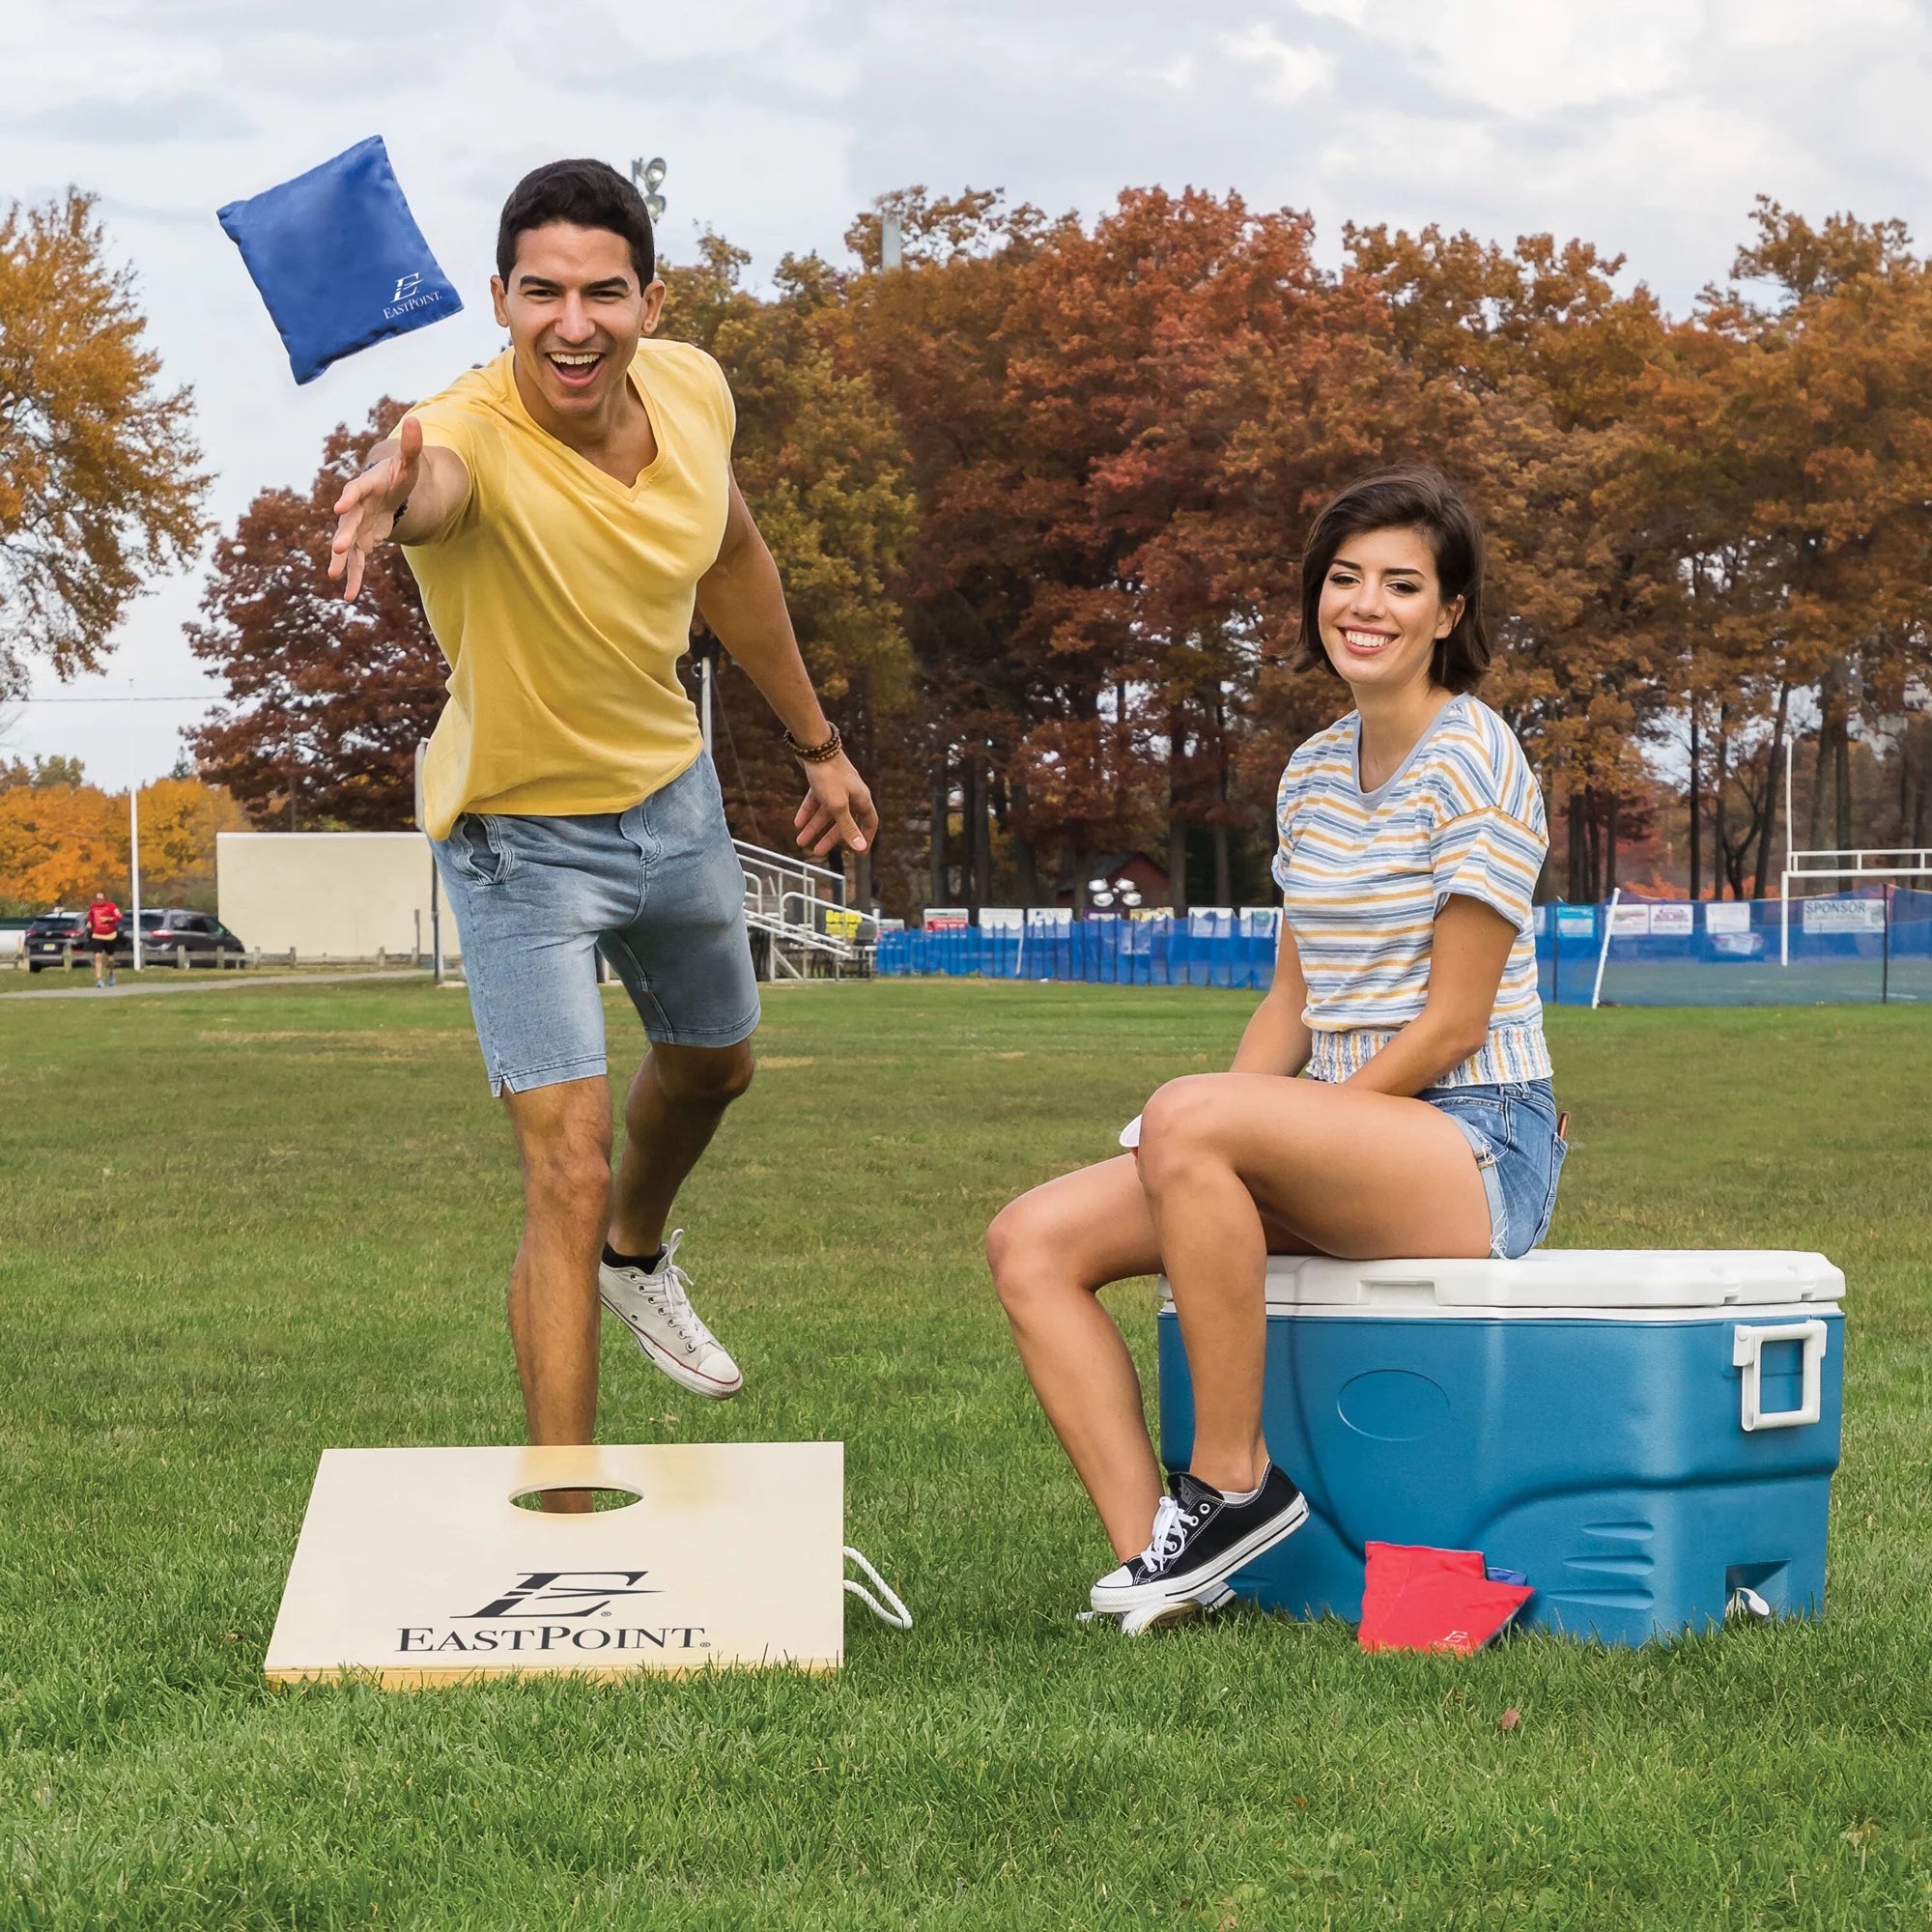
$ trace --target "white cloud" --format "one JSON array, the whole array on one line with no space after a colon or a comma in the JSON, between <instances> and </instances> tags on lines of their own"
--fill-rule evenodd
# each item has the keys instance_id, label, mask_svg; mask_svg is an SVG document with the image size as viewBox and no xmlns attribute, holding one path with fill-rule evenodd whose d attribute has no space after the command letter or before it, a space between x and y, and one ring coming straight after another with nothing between
<instances>
[{"instance_id":1,"label":"white cloud","mask_svg":"<svg viewBox=\"0 0 1932 1932\"><path fill-rule=\"evenodd\" d=\"M266 484L306 481L329 426L361 419L381 394L423 395L498 346L485 298L497 207L523 169L564 152L668 157L667 252L688 257L698 223L748 246L764 274L787 248L837 253L853 212L894 185L996 185L1052 211L1099 212L1127 184L1239 188L1253 205L1309 208L1332 262L1342 220L1588 236L1682 311L1702 283L1724 273L1759 189L1805 212L1901 216L1932 237L1932 190L1921 161L1922 102L1932 88L1932 19L1919 0L1834 0L1825 26L1816 0L1266 0L1178 11L1166 0L727 0L655 12L628 0L580 0L564 35L501 0L333 0L326 32L298 0L27 0L0 7L0 199L55 195L71 181L99 191L115 256L132 263L168 383L192 383L224 522ZM213 212L380 130L427 236L471 305L463 317L364 354L300 391ZM110 781L173 763L181 708L146 705L132 742L120 705L29 708L12 741L19 753L79 751ZM199 584L177 579L135 607L113 669L87 690L173 695L203 683L180 638Z\"/></svg>"},{"instance_id":2,"label":"white cloud","mask_svg":"<svg viewBox=\"0 0 1932 1932\"><path fill-rule=\"evenodd\" d=\"M1332 57L1317 49L1300 46L1285 41L1272 27L1259 21L1237 34L1221 35L1220 47L1234 61L1260 69L1263 75L1253 90L1262 99L1282 104L1293 104L1324 84L1331 76L1335 66Z\"/></svg>"}]
</instances>

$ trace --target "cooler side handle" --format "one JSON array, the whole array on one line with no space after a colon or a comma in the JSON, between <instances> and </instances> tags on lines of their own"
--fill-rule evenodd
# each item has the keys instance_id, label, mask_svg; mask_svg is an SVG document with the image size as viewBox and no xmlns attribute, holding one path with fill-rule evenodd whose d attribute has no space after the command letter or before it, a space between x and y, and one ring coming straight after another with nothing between
<instances>
[{"instance_id":1,"label":"cooler side handle","mask_svg":"<svg viewBox=\"0 0 1932 1932\"><path fill-rule=\"evenodd\" d=\"M1733 1365L1744 1369L1741 1384L1741 1428L1748 1434L1761 1429L1804 1426L1819 1422L1822 1410L1822 1365L1828 1342L1828 1324L1821 1318L1784 1323L1734 1328ZM1802 1344L1801 1406L1794 1409L1766 1412L1761 1409L1761 1351L1767 1343L1794 1341Z\"/></svg>"}]
</instances>

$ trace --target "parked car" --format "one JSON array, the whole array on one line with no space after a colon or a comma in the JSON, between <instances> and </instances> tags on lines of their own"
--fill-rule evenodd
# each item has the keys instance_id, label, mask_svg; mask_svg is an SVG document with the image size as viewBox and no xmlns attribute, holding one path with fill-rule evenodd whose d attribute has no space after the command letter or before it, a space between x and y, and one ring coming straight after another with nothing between
<instances>
[{"instance_id":1,"label":"parked car","mask_svg":"<svg viewBox=\"0 0 1932 1932\"><path fill-rule=\"evenodd\" d=\"M246 951L242 941L212 915L182 909L144 909L140 919L144 965L195 966L217 967L226 964L246 964ZM131 963L131 940L124 932L124 943L116 954Z\"/></svg>"},{"instance_id":2,"label":"parked car","mask_svg":"<svg viewBox=\"0 0 1932 1932\"><path fill-rule=\"evenodd\" d=\"M246 964L246 951L242 941L213 916L184 908L143 908L140 921L143 965L181 967ZM86 937L83 914L46 915L28 925L24 947L31 973L62 964L64 947L70 949L72 965L90 965L91 955ZM129 924L125 915L113 957L117 966L132 964L133 949Z\"/></svg>"},{"instance_id":3,"label":"parked car","mask_svg":"<svg viewBox=\"0 0 1932 1932\"><path fill-rule=\"evenodd\" d=\"M71 948L71 964L86 964L88 959L81 914L49 914L33 920L25 929L22 946L31 973L38 973L47 966L62 965L64 948Z\"/></svg>"}]
</instances>

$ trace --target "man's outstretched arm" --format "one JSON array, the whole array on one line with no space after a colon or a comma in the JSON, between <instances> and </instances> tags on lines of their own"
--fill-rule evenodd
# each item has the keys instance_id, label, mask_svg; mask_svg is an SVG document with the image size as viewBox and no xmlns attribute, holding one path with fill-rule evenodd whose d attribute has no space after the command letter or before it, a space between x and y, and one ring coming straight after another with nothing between
<instances>
[{"instance_id":1,"label":"man's outstretched arm","mask_svg":"<svg viewBox=\"0 0 1932 1932\"><path fill-rule=\"evenodd\" d=\"M358 595L370 553L385 538L404 543L425 542L440 534L461 510L469 495L470 477L461 458L447 448L424 445L421 425L412 417L405 417L396 435L369 450L362 472L347 486L332 507L337 520L327 576L346 579L343 595L352 602Z\"/></svg>"},{"instance_id":2,"label":"man's outstretched arm","mask_svg":"<svg viewBox=\"0 0 1932 1932\"><path fill-rule=\"evenodd\" d=\"M824 743L832 733L799 652L776 565L732 476L726 526L718 559L697 584L697 601L705 623L753 680L795 741L808 747ZM877 814L867 788L842 751L836 758L803 767L810 789L796 815L797 842L821 860L841 843L860 853L869 848L877 830Z\"/></svg>"}]
</instances>

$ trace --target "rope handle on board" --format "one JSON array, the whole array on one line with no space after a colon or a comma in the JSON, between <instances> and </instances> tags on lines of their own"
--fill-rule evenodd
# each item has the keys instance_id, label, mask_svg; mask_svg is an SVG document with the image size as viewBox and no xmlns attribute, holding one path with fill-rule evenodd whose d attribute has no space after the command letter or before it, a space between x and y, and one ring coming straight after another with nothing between
<instances>
[{"instance_id":1,"label":"rope handle on board","mask_svg":"<svg viewBox=\"0 0 1932 1932\"><path fill-rule=\"evenodd\" d=\"M867 1558L857 1548L843 1547L843 1556L849 1562L857 1564L885 1599L884 1605L861 1583L849 1577L842 1579L843 1589L857 1598L881 1621L897 1630L908 1631L912 1628L912 1615L900 1599L887 1583Z\"/></svg>"}]
</instances>

